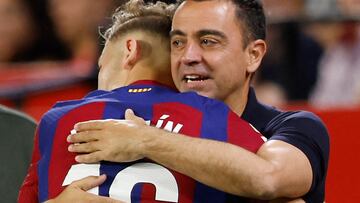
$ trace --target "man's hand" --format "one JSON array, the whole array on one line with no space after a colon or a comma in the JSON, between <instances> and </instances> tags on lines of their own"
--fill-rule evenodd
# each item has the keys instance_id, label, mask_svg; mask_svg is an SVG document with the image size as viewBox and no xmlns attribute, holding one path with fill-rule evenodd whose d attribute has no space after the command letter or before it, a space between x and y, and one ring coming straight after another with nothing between
<instances>
[{"instance_id":1,"label":"man's hand","mask_svg":"<svg viewBox=\"0 0 360 203\"><path fill-rule=\"evenodd\" d=\"M97 120L78 123L75 126L76 133L68 136L67 141L72 143L68 149L70 152L83 153L75 157L76 161L82 163L94 163L103 160L117 162L125 162L134 161L143 158L141 151L142 145L146 137L142 136L140 128L146 128L145 121L141 118L136 116L132 110L128 109L125 113L125 120L115 120L111 119L105 120Z\"/></svg>"},{"instance_id":2,"label":"man's hand","mask_svg":"<svg viewBox=\"0 0 360 203\"><path fill-rule=\"evenodd\" d=\"M90 176L80 180L76 181L75 181L68 186L66 188L63 192L54 199L49 200L44 203L66 203L70 202L83 203L93 202L102 203L121 203L123 202L119 201L106 197L103 197L88 193L86 191L91 189L100 185L106 180L106 175L102 175L97 177L93 176Z\"/></svg>"}]
</instances>

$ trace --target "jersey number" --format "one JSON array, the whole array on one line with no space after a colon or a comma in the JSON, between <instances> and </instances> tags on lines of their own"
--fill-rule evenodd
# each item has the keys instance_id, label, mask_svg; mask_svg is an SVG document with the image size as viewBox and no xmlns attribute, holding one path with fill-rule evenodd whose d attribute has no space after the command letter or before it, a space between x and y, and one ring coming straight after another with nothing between
<instances>
[{"instance_id":1,"label":"jersey number","mask_svg":"<svg viewBox=\"0 0 360 203\"><path fill-rule=\"evenodd\" d=\"M170 171L164 167L160 165L152 163L136 163L118 172L113 181L109 189L109 197L119 200L127 202L131 202L131 193L134 186L138 183L149 183L154 185L156 189L155 200L159 201L178 202L178 186L176 180ZM100 176L100 164L78 164L72 166L64 180L63 185L64 186L71 184L72 182L83 178L89 176ZM89 192L98 195L99 193L99 186L88 191Z\"/></svg>"}]
</instances>

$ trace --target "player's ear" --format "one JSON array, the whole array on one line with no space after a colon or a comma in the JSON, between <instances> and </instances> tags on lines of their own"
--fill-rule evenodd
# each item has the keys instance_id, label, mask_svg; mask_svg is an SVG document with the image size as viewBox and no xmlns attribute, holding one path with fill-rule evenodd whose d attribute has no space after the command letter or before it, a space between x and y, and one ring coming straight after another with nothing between
<instances>
[{"instance_id":1,"label":"player's ear","mask_svg":"<svg viewBox=\"0 0 360 203\"><path fill-rule=\"evenodd\" d=\"M122 66L126 69L130 69L140 60L141 56L141 46L139 41L135 39L131 38L129 39L127 39L125 43L125 55L124 66Z\"/></svg>"},{"instance_id":2,"label":"player's ear","mask_svg":"<svg viewBox=\"0 0 360 203\"><path fill-rule=\"evenodd\" d=\"M247 72L249 73L253 73L257 70L260 65L263 58L266 52L267 46L266 48L266 44L264 40L255 40L248 45L247 49L248 59L248 63Z\"/></svg>"}]
</instances>

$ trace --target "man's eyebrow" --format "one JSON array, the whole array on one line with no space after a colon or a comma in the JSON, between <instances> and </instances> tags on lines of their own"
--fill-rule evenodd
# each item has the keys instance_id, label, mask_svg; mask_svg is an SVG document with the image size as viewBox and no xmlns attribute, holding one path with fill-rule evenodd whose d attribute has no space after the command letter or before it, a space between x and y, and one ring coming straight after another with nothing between
<instances>
[{"instance_id":1,"label":"man's eyebrow","mask_svg":"<svg viewBox=\"0 0 360 203\"><path fill-rule=\"evenodd\" d=\"M210 29L205 29L197 31L196 36L200 38L201 37L207 35L214 35L219 37L223 39L227 39L226 35L222 32L216 30ZM170 38L176 35L185 36L187 35L182 31L180 30L173 30L168 34L170 34Z\"/></svg>"},{"instance_id":2,"label":"man's eyebrow","mask_svg":"<svg viewBox=\"0 0 360 203\"><path fill-rule=\"evenodd\" d=\"M187 35L182 31L178 30L172 30L171 32L170 30L169 36L170 34L170 38L176 35L185 36Z\"/></svg>"},{"instance_id":3,"label":"man's eyebrow","mask_svg":"<svg viewBox=\"0 0 360 203\"><path fill-rule=\"evenodd\" d=\"M201 30L196 33L197 37L201 37L207 35L213 35L218 36L223 39L227 39L226 35L222 32L216 30L208 29L205 29Z\"/></svg>"}]
</instances>

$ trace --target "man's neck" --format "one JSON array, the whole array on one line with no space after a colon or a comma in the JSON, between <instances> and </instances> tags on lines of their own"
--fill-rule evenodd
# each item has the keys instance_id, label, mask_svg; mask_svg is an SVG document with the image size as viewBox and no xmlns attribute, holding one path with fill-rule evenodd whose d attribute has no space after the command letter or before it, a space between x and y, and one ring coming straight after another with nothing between
<instances>
[{"instance_id":1,"label":"man's neck","mask_svg":"<svg viewBox=\"0 0 360 203\"><path fill-rule=\"evenodd\" d=\"M249 88L248 86L245 86L240 90L238 92L231 95L223 101L230 107L230 109L233 111L239 116L241 116L245 109L247 102L248 98Z\"/></svg>"},{"instance_id":2,"label":"man's neck","mask_svg":"<svg viewBox=\"0 0 360 203\"><path fill-rule=\"evenodd\" d=\"M135 67L130 73L127 78L125 85L129 85L137 81L142 80L148 80L155 81L159 83L163 84L172 88L175 88L175 86L171 77L171 75L163 73L153 70L154 68L149 67L141 68L137 68Z\"/></svg>"}]
</instances>

